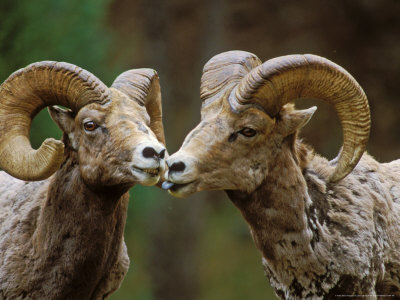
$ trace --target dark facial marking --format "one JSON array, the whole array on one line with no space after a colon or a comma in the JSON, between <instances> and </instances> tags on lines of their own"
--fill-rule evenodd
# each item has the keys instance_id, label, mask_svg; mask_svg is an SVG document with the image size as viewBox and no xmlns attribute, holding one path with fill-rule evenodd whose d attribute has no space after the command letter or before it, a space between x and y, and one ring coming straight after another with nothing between
<instances>
[{"instance_id":1,"label":"dark facial marking","mask_svg":"<svg viewBox=\"0 0 400 300\"><path fill-rule=\"evenodd\" d=\"M228 141L231 143L235 141L237 139L238 135L236 132L234 133L233 133L229 136Z\"/></svg>"},{"instance_id":2,"label":"dark facial marking","mask_svg":"<svg viewBox=\"0 0 400 300\"><path fill-rule=\"evenodd\" d=\"M108 135L109 133L108 129L105 127L101 126L100 128L101 128L103 134Z\"/></svg>"}]
</instances>

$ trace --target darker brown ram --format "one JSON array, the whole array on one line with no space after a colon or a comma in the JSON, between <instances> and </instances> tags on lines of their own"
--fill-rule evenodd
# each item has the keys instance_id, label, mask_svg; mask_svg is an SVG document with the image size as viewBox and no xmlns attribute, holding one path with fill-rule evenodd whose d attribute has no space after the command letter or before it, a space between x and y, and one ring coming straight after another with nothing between
<instances>
[{"instance_id":1,"label":"darker brown ram","mask_svg":"<svg viewBox=\"0 0 400 300\"><path fill-rule=\"evenodd\" d=\"M120 75L109 89L91 73L71 64L45 61L32 64L12 74L0 87L0 167L5 171L0 173L0 299L104 299L119 287L128 268L129 262L123 236L129 196L127 192L135 184L153 185L157 183L164 168L165 143L161 115L161 99L158 77L155 71L150 69L130 70ZM49 107L50 115L63 132L62 142L48 138L37 151L32 149L28 137L32 118L44 107Z\"/></svg>"}]
</instances>

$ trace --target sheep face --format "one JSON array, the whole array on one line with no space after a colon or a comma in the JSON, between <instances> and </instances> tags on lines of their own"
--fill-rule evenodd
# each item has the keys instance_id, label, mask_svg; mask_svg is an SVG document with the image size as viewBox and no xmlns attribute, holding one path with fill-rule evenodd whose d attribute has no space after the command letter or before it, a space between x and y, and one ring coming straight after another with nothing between
<instances>
[{"instance_id":1,"label":"sheep face","mask_svg":"<svg viewBox=\"0 0 400 300\"><path fill-rule=\"evenodd\" d=\"M76 152L81 176L85 183L92 186L108 186L123 185L130 186L136 183L151 185L157 183L164 169L165 164L164 160L165 148L157 139L155 135L149 127L150 119L145 107L140 105L118 90L111 88L111 101L104 104L94 103L89 104L80 109L75 116L72 111L54 107L49 108L52 118L65 134L64 141L66 147Z\"/></svg>"},{"instance_id":2,"label":"sheep face","mask_svg":"<svg viewBox=\"0 0 400 300\"><path fill-rule=\"evenodd\" d=\"M341 67L324 58L310 54L302 55L289 55L271 59L263 63L252 53L241 51L228 51L214 56L204 66L201 80L200 93L202 104L202 121L188 136L179 151L168 159L167 163L169 167L168 181L163 184L163 188L169 190L174 196L185 196L197 191L219 189L252 192L261 184L277 161L277 155L287 155L283 161L292 159L302 167L306 165L309 158L305 152L305 147L301 148L295 140L297 130L306 124L316 109L315 107L302 111L296 111L290 103L298 99L306 98L319 99L331 104L337 112L343 128L344 143L335 168L328 178L332 182L337 182L347 176L354 168L365 150L369 135L370 117L368 102L364 92L352 76Z\"/></svg>"},{"instance_id":3,"label":"sheep face","mask_svg":"<svg viewBox=\"0 0 400 300\"><path fill-rule=\"evenodd\" d=\"M198 191L207 190L239 190L251 192L261 184L268 172L268 166L279 150L283 140L302 126L311 118L315 108L303 111L294 111L291 106L284 107L281 118L273 119L257 108L250 108L240 113L233 113L227 101L220 101L215 110L209 109L202 111L202 119L199 125L189 133L179 151L171 156L167 161L169 167L168 180L175 184L168 189L171 194L178 197L184 197Z\"/></svg>"}]
</instances>

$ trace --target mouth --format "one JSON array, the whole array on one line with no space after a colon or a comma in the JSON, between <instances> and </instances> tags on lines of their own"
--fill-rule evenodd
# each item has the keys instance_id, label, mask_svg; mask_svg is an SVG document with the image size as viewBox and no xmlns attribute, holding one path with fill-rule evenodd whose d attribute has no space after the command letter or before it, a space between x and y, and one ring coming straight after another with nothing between
<instances>
[{"instance_id":1,"label":"mouth","mask_svg":"<svg viewBox=\"0 0 400 300\"><path fill-rule=\"evenodd\" d=\"M164 181L162 184L162 189L171 191L171 192L175 193L187 186L193 183L194 181L189 182L185 183L176 183L169 181Z\"/></svg>"},{"instance_id":2,"label":"mouth","mask_svg":"<svg viewBox=\"0 0 400 300\"><path fill-rule=\"evenodd\" d=\"M132 168L133 170L141 173L145 173L153 177L158 176L160 172L160 168L141 168L134 166L132 166Z\"/></svg>"}]
</instances>

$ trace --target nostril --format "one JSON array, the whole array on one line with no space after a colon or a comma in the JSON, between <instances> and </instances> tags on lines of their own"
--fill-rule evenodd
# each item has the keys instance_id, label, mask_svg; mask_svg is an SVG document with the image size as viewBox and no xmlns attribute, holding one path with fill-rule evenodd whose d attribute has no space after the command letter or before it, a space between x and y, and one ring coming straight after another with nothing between
<instances>
[{"instance_id":1,"label":"nostril","mask_svg":"<svg viewBox=\"0 0 400 300\"><path fill-rule=\"evenodd\" d=\"M163 149L159 154L159 158L164 159L165 155L165 151L167 150Z\"/></svg>"},{"instance_id":2,"label":"nostril","mask_svg":"<svg viewBox=\"0 0 400 300\"><path fill-rule=\"evenodd\" d=\"M145 158L150 158L157 157L158 155L155 149L151 147L147 147L143 149L142 153Z\"/></svg>"},{"instance_id":3,"label":"nostril","mask_svg":"<svg viewBox=\"0 0 400 300\"><path fill-rule=\"evenodd\" d=\"M173 163L169 168L169 172L180 172L185 170L185 164L182 162L175 162L177 163Z\"/></svg>"}]
</instances>

